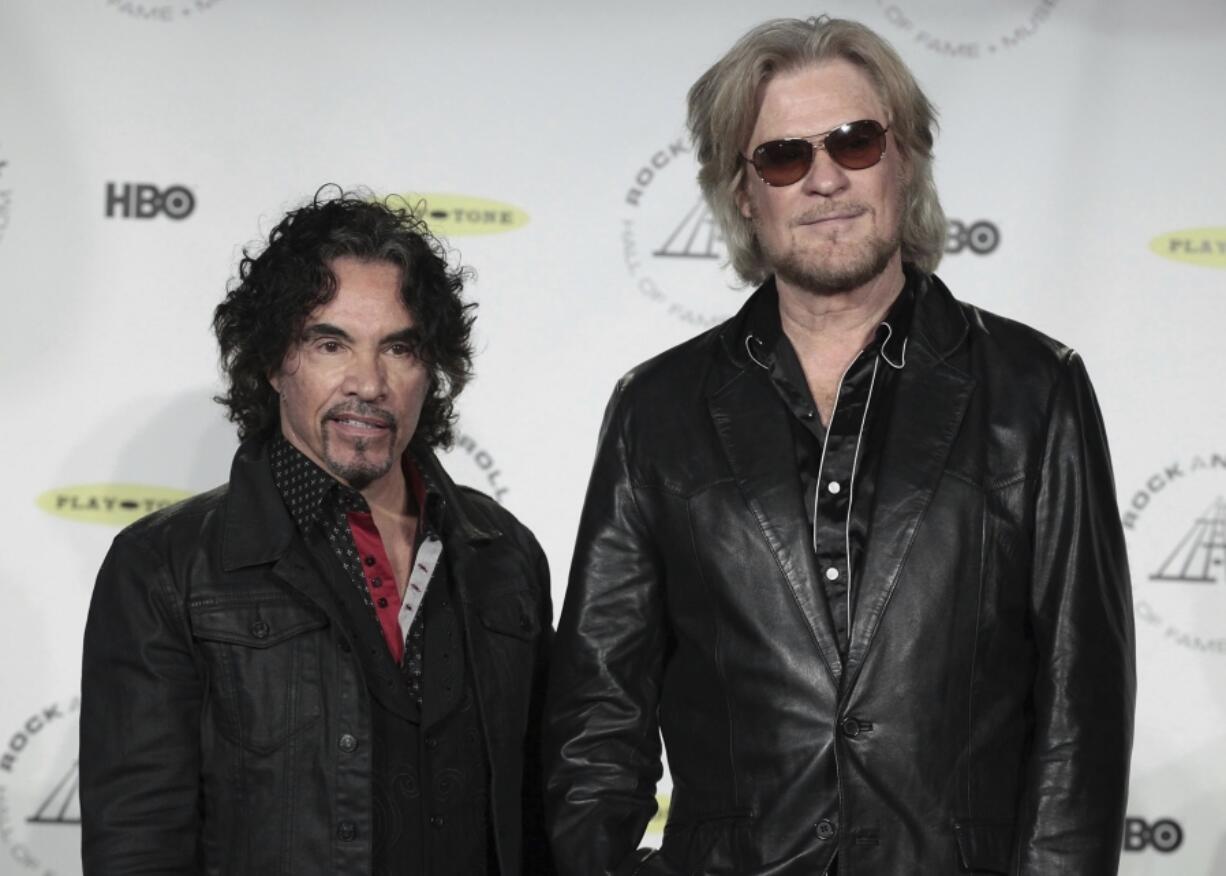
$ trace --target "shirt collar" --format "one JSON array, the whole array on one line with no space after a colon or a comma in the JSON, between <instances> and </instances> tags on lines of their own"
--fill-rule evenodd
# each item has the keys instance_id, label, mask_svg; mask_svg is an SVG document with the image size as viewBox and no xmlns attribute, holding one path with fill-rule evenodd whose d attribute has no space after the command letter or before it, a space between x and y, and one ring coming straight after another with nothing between
<instances>
[{"instance_id":1,"label":"shirt collar","mask_svg":"<svg viewBox=\"0 0 1226 876\"><path fill-rule=\"evenodd\" d=\"M278 433L269 444L269 459L275 485L300 530L305 531L318 521L324 508L333 507L342 512L369 512L369 505L358 491L329 474ZM402 458L410 495L426 533L437 531L442 501L438 488L414 461L407 449Z\"/></svg>"},{"instance_id":2,"label":"shirt collar","mask_svg":"<svg viewBox=\"0 0 1226 876\"><path fill-rule=\"evenodd\" d=\"M745 351L753 362L769 371L774 364L779 344L787 341L781 325L776 282L773 275L764 285L748 317L745 337L742 341ZM905 279L903 288L882 320L874 336L865 349L872 350L881 356L886 363L897 370L905 367L907 342L911 327L915 296L916 273L908 267L904 267Z\"/></svg>"},{"instance_id":3,"label":"shirt collar","mask_svg":"<svg viewBox=\"0 0 1226 876\"><path fill-rule=\"evenodd\" d=\"M906 350L914 311L916 279L912 270L905 270L906 281L903 288L879 326L876 339L880 344L880 353L885 362L897 370L902 369L906 363Z\"/></svg>"}]
</instances>

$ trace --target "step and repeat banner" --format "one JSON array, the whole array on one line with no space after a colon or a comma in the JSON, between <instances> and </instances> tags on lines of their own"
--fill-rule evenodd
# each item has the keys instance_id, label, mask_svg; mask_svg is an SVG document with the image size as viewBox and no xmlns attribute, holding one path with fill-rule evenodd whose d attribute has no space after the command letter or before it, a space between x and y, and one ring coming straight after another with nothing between
<instances>
[{"instance_id":1,"label":"step and repeat banner","mask_svg":"<svg viewBox=\"0 0 1226 876\"><path fill-rule=\"evenodd\" d=\"M328 182L423 200L433 226L477 275L468 292L479 304L477 378L461 401L460 439L444 460L456 478L491 493L536 531L550 558L559 607L602 408L616 379L633 365L731 315L742 301L701 197L683 124L685 90L745 30L767 17L831 14L859 19L894 42L942 113L935 171L951 226L941 276L960 298L1028 323L1079 349L1096 384L1109 431L1133 574L1140 671L1139 714L1122 874L1226 874L1226 422L1221 361L1226 305L1226 133L1226 3L1210 0L829 0L818 6L798 2L538 3L244 0L7 0L0 12L0 275L5 340L0 346L5 416L0 567L0 874L79 874L76 763L81 632L95 573L114 533L136 517L225 480L236 438L211 397L220 388L209 322L244 245L261 240L282 214Z\"/></svg>"}]
</instances>

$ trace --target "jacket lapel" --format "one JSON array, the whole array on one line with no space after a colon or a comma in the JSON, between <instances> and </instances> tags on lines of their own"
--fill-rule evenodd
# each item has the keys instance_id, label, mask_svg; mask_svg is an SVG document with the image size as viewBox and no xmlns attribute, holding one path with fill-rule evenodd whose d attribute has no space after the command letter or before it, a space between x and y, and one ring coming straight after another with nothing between
<instances>
[{"instance_id":1,"label":"jacket lapel","mask_svg":"<svg viewBox=\"0 0 1226 876\"><path fill-rule=\"evenodd\" d=\"M975 382L961 365L959 350L967 334L967 320L956 302L937 278L929 278L918 292L914 321L908 341L906 365L900 373L881 458L864 567L860 579L854 583L853 617L850 624L845 691L853 686L894 590L898 585L915 535L935 492L967 408Z\"/></svg>"},{"instance_id":2,"label":"jacket lapel","mask_svg":"<svg viewBox=\"0 0 1226 876\"><path fill-rule=\"evenodd\" d=\"M324 575L309 558L309 552L302 540L277 488L267 461L267 448L260 443L248 442L240 447L232 466L225 528L222 547L222 563L224 571L231 572L241 568L271 564L274 575L322 609L335 622L338 618L337 606Z\"/></svg>"},{"instance_id":3,"label":"jacket lapel","mask_svg":"<svg viewBox=\"0 0 1226 876\"><path fill-rule=\"evenodd\" d=\"M355 629L348 616L359 617L365 610L350 587L336 593L328 582L328 564L335 561L330 556L315 556L302 539L278 491L268 464L266 446L250 441L241 446L232 465L226 525L222 548L223 569L228 572L245 567L272 564L271 573L291 590L300 594L321 610L357 646L368 650L373 645L384 648L375 627ZM418 719L417 707L401 692L395 664L389 659L363 661L364 671L377 677L368 681L368 689L391 711L415 723ZM359 602L357 609L341 610L341 599L353 599Z\"/></svg>"},{"instance_id":4,"label":"jacket lapel","mask_svg":"<svg viewBox=\"0 0 1226 876\"><path fill-rule=\"evenodd\" d=\"M710 414L736 482L782 573L829 672L837 681L842 668L830 612L817 584L819 580L798 476L793 462L794 454L786 411L770 386L765 383L765 372L757 374L758 365L738 362L735 326L741 321L734 319L723 339L736 366L731 377L708 396Z\"/></svg>"},{"instance_id":5,"label":"jacket lapel","mask_svg":"<svg viewBox=\"0 0 1226 876\"><path fill-rule=\"evenodd\" d=\"M442 559L453 595L452 604L459 615L459 633L462 638L462 659L478 705L478 717L487 740L491 730L486 719L489 691L483 690L480 664L475 660L471 626L479 621L468 612L473 587L488 577L483 571L482 550L502 535L496 528L474 518L470 504L439 462L433 452L423 444L414 443L410 446L414 459L428 484L438 493L441 500L441 538L443 542ZM426 699L423 723L429 726L449 714L461 701L463 684L453 685L450 697L436 689L428 691L434 695Z\"/></svg>"}]
</instances>

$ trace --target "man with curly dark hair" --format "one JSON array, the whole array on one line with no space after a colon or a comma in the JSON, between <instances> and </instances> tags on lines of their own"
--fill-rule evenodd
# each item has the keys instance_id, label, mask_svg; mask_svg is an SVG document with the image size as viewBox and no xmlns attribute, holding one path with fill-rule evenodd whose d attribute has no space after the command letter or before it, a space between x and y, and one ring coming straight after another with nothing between
<instances>
[{"instance_id":1,"label":"man with curly dark hair","mask_svg":"<svg viewBox=\"0 0 1226 876\"><path fill-rule=\"evenodd\" d=\"M414 212L356 194L320 192L311 203L286 215L258 252L245 251L237 277L213 318L228 387L219 398L242 438L227 485L146 518L119 534L99 573L86 628L82 690L81 789L85 874L537 874L553 872L542 830L536 730L552 618L546 559L532 534L490 498L453 484L432 452L453 439L454 401L471 375L472 309L461 297L466 276Z\"/></svg>"}]
</instances>

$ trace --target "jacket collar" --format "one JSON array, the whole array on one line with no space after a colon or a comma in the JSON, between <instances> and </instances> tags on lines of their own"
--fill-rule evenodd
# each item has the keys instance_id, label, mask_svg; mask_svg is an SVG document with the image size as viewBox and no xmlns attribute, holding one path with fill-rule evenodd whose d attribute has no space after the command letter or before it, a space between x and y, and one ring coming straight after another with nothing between
<instances>
[{"instance_id":1,"label":"jacket collar","mask_svg":"<svg viewBox=\"0 0 1226 876\"><path fill-rule=\"evenodd\" d=\"M264 442L250 440L241 444L232 461L222 546L222 564L225 571L274 562L285 555L295 535L295 524L275 485Z\"/></svg>"},{"instance_id":2,"label":"jacket collar","mask_svg":"<svg viewBox=\"0 0 1226 876\"><path fill-rule=\"evenodd\" d=\"M770 372L783 354L797 364L795 354L783 353L781 345L790 347L790 342L785 339L779 311L779 300L776 282L773 276L761 286L742 310L743 320L736 334L741 338L741 352L756 364ZM905 364L906 352L917 290L925 280L925 275L908 269L904 288L891 305L866 349L881 357L889 366L899 371ZM730 337L725 344L732 342Z\"/></svg>"},{"instance_id":3,"label":"jacket collar","mask_svg":"<svg viewBox=\"0 0 1226 876\"><path fill-rule=\"evenodd\" d=\"M962 308L941 280L934 275L924 274L907 265L908 276L914 273L916 285L915 309L910 337L910 345L922 351L928 364L935 365L939 363L954 360L963 347L969 333L969 323Z\"/></svg>"},{"instance_id":4,"label":"jacket collar","mask_svg":"<svg viewBox=\"0 0 1226 876\"><path fill-rule=\"evenodd\" d=\"M430 491L440 496L439 518L444 540L450 545L455 539L473 545L491 541L500 537L502 533L490 518L474 503L469 500L461 487L456 484L446 472L431 449L415 439L409 449Z\"/></svg>"},{"instance_id":5,"label":"jacket collar","mask_svg":"<svg viewBox=\"0 0 1226 876\"><path fill-rule=\"evenodd\" d=\"M887 360L895 367L906 358L902 343L921 345L926 350L929 361L947 359L960 347L969 330L968 322L957 302L939 278L907 264L904 268L907 289L911 294L910 313L899 312L899 317L907 324L902 332L890 331L883 343ZM734 316L717 329L720 346L734 368L743 369L758 362L765 362L781 330L778 318L778 291L773 275L757 289ZM887 323L898 309L895 305L887 316Z\"/></svg>"},{"instance_id":6,"label":"jacket collar","mask_svg":"<svg viewBox=\"0 0 1226 876\"><path fill-rule=\"evenodd\" d=\"M223 567L226 571L275 562L287 554L296 532L296 526L275 484L269 461L268 445L264 441L252 440L240 445L232 464L222 551ZM444 541L450 545L455 540L473 545L497 539L502 533L465 495L444 470L431 449L422 443L413 440L409 449L430 491L439 497L438 518Z\"/></svg>"},{"instance_id":7,"label":"jacket collar","mask_svg":"<svg viewBox=\"0 0 1226 876\"><path fill-rule=\"evenodd\" d=\"M794 457L787 412L766 384L766 373L753 361L749 327L754 309L776 294L772 282L760 287L740 311L720 329L716 361L707 383L708 408L731 470L749 510L783 574L829 673L840 683L853 683L905 561L908 547L938 482L974 384L958 359L970 327L960 307L940 281L908 268L915 295L906 367L902 368L894 403L893 425L886 437L871 529L875 535L867 553L849 632L847 667L842 660L827 603L813 583L819 579L797 475L790 461Z\"/></svg>"}]
</instances>

